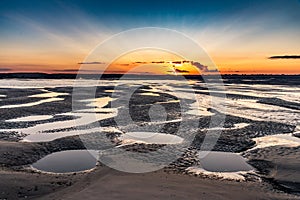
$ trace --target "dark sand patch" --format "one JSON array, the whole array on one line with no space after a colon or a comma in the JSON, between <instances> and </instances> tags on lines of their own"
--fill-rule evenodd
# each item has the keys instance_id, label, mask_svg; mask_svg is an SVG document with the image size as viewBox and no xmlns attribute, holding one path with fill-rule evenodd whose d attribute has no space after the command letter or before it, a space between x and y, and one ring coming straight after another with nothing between
<instances>
[{"instance_id":1,"label":"dark sand patch","mask_svg":"<svg viewBox=\"0 0 300 200\"><path fill-rule=\"evenodd\" d=\"M41 199L40 196L51 193L57 190L61 190L62 189L70 186L78 179L82 176L81 174L73 175L55 175L20 171L14 171L7 169L0 169L1 182L0 183L0 199L14 200L19 199L35 199L33 198Z\"/></svg>"}]
</instances>

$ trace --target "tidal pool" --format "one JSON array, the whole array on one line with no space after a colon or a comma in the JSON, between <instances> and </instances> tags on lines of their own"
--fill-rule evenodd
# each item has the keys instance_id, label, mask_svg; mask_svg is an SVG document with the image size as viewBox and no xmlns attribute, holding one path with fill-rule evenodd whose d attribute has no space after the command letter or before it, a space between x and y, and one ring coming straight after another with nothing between
<instances>
[{"instance_id":1,"label":"tidal pool","mask_svg":"<svg viewBox=\"0 0 300 200\"><path fill-rule=\"evenodd\" d=\"M127 133L122 135L118 138L123 141L121 142L124 144L140 143L155 144L178 144L183 142L185 140L184 139L178 136L174 135L161 133L151 132L129 132Z\"/></svg>"},{"instance_id":2,"label":"tidal pool","mask_svg":"<svg viewBox=\"0 0 300 200\"><path fill-rule=\"evenodd\" d=\"M53 92L52 92L48 90L42 89L41 91L45 93L37 94L29 96L31 98L52 98L60 96L64 96L69 95L69 93Z\"/></svg>"},{"instance_id":3,"label":"tidal pool","mask_svg":"<svg viewBox=\"0 0 300 200\"><path fill-rule=\"evenodd\" d=\"M300 146L300 138L296 137L291 134L278 134L276 135L269 135L261 137L256 138L252 139L256 142L256 146L248 151L259 148L264 148L274 146L278 146L295 147Z\"/></svg>"},{"instance_id":4,"label":"tidal pool","mask_svg":"<svg viewBox=\"0 0 300 200\"><path fill-rule=\"evenodd\" d=\"M87 150L71 150L67 151L63 151L54 153L46 156L35 163L32 164L32 168L40 171L54 173L63 173L80 172L93 169L96 166L97 162L98 153L97 151Z\"/></svg>"},{"instance_id":5,"label":"tidal pool","mask_svg":"<svg viewBox=\"0 0 300 200\"><path fill-rule=\"evenodd\" d=\"M139 95L146 96L161 96L159 94L150 92L145 92L143 93L139 93Z\"/></svg>"},{"instance_id":6,"label":"tidal pool","mask_svg":"<svg viewBox=\"0 0 300 200\"><path fill-rule=\"evenodd\" d=\"M201 167L207 171L214 172L234 172L245 171L249 171L254 169L253 167L249 165L243 157L239 155L234 153L222 152L213 151L209 152L205 151L200 151L199 154L200 159Z\"/></svg>"},{"instance_id":7,"label":"tidal pool","mask_svg":"<svg viewBox=\"0 0 300 200\"><path fill-rule=\"evenodd\" d=\"M189 167L185 170L189 172L189 173L198 174L205 174L203 175L218 177L222 179L235 180L240 180L245 181L245 176L243 175L253 171L254 169L253 167L249 165L243 157L239 155L234 153L222 152L213 152L203 151L199 153L200 165Z\"/></svg>"}]
</instances>

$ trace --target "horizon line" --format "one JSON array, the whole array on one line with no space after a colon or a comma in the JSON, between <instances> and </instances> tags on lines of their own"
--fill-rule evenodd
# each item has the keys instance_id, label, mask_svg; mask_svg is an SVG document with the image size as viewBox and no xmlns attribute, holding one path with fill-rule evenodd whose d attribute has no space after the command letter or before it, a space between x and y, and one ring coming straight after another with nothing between
<instances>
[{"instance_id":1,"label":"horizon line","mask_svg":"<svg viewBox=\"0 0 300 200\"><path fill-rule=\"evenodd\" d=\"M176 74L146 74L148 73L143 74L131 73L126 75L145 76L188 76L209 76L216 75L218 74L211 73L210 75L209 73L205 74ZM39 72L0 72L0 75L5 75L24 74L34 74L53 75L78 75L78 73L57 73ZM299 76L300 74L300 73L257 73L219 73L219 75L247 75L280 75ZM96 73L98 74L92 73L81 73L81 75L123 75L126 73Z\"/></svg>"}]
</instances>

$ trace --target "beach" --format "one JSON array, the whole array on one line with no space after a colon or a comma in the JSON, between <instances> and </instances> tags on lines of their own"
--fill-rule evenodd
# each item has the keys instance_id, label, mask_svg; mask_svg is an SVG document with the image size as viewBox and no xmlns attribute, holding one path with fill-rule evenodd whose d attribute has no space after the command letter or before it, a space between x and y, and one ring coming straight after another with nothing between
<instances>
[{"instance_id":1,"label":"beach","mask_svg":"<svg viewBox=\"0 0 300 200\"><path fill-rule=\"evenodd\" d=\"M78 84L71 79L58 79L51 81L44 79L1 79L0 124L1 129L0 146L1 181L0 190L0 199L141 199L180 199L184 198L195 199L299 199L299 160L300 156L299 119L300 114L299 87L292 78L283 85L280 77L269 77L271 81L260 81L259 77L252 78L250 85L245 77L232 77L228 76L222 86L211 80L209 87L202 81L193 79L183 80L104 80L100 83L92 80L79 80Z\"/></svg>"}]
</instances>

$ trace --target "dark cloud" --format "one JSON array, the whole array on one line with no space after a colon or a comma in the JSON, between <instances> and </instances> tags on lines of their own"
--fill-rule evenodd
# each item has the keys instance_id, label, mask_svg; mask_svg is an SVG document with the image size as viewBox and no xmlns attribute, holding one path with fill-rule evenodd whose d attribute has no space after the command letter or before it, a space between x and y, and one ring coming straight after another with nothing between
<instances>
[{"instance_id":1,"label":"dark cloud","mask_svg":"<svg viewBox=\"0 0 300 200\"><path fill-rule=\"evenodd\" d=\"M281 55L277 56L272 56L267 59L300 59L300 55Z\"/></svg>"},{"instance_id":2,"label":"dark cloud","mask_svg":"<svg viewBox=\"0 0 300 200\"><path fill-rule=\"evenodd\" d=\"M148 62L144 62L139 61L135 62L132 63L136 64L146 64Z\"/></svg>"},{"instance_id":3,"label":"dark cloud","mask_svg":"<svg viewBox=\"0 0 300 200\"><path fill-rule=\"evenodd\" d=\"M190 71L182 69L179 69L174 66L176 65L171 66L173 67L173 70L166 71L169 73L189 73ZM169 68L168 66L164 66L164 67L168 67Z\"/></svg>"},{"instance_id":4,"label":"dark cloud","mask_svg":"<svg viewBox=\"0 0 300 200\"><path fill-rule=\"evenodd\" d=\"M11 71L13 69L7 68L0 68L0 72L7 71Z\"/></svg>"},{"instance_id":5,"label":"dark cloud","mask_svg":"<svg viewBox=\"0 0 300 200\"><path fill-rule=\"evenodd\" d=\"M94 61L96 62L80 62L77 64L105 64L105 62L100 62Z\"/></svg>"},{"instance_id":6,"label":"dark cloud","mask_svg":"<svg viewBox=\"0 0 300 200\"><path fill-rule=\"evenodd\" d=\"M163 61L152 61L151 63L161 64L162 63L166 63Z\"/></svg>"},{"instance_id":7,"label":"dark cloud","mask_svg":"<svg viewBox=\"0 0 300 200\"><path fill-rule=\"evenodd\" d=\"M200 64L202 63L191 61L191 64L198 68L200 71L207 72L208 71L208 67L204 65Z\"/></svg>"},{"instance_id":8,"label":"dark cloud","mask_svg":"<svg viewBox=\"0 0 300 200\"><path fill-rule=\"evenodd\" d=\"M133 64L147 64L151 63L156 64L161 64L166 62L164 61L156 61L148 62L136 61L138 62L133 62Z\"/></svg>"},{"instance_id":9,"label":"dark cloud","mask_svg":"<svg viewBox=\"0 0 300 200\"><path fill-rule=\"evenodd\" d=\"M182 61L174 61L171 63L176 64L182 64Z\"/></svg>"},{"instance_id":10,"label":"dark cloud","mask_svg":"<svg viewBox=\"0 0 300 200\"><path fill-rule=\"evenodd\" d=\"M187 70L182 70L175 68L174 69L176 73L189 73L189 71Z\"/></svg>"}]
</instances>

